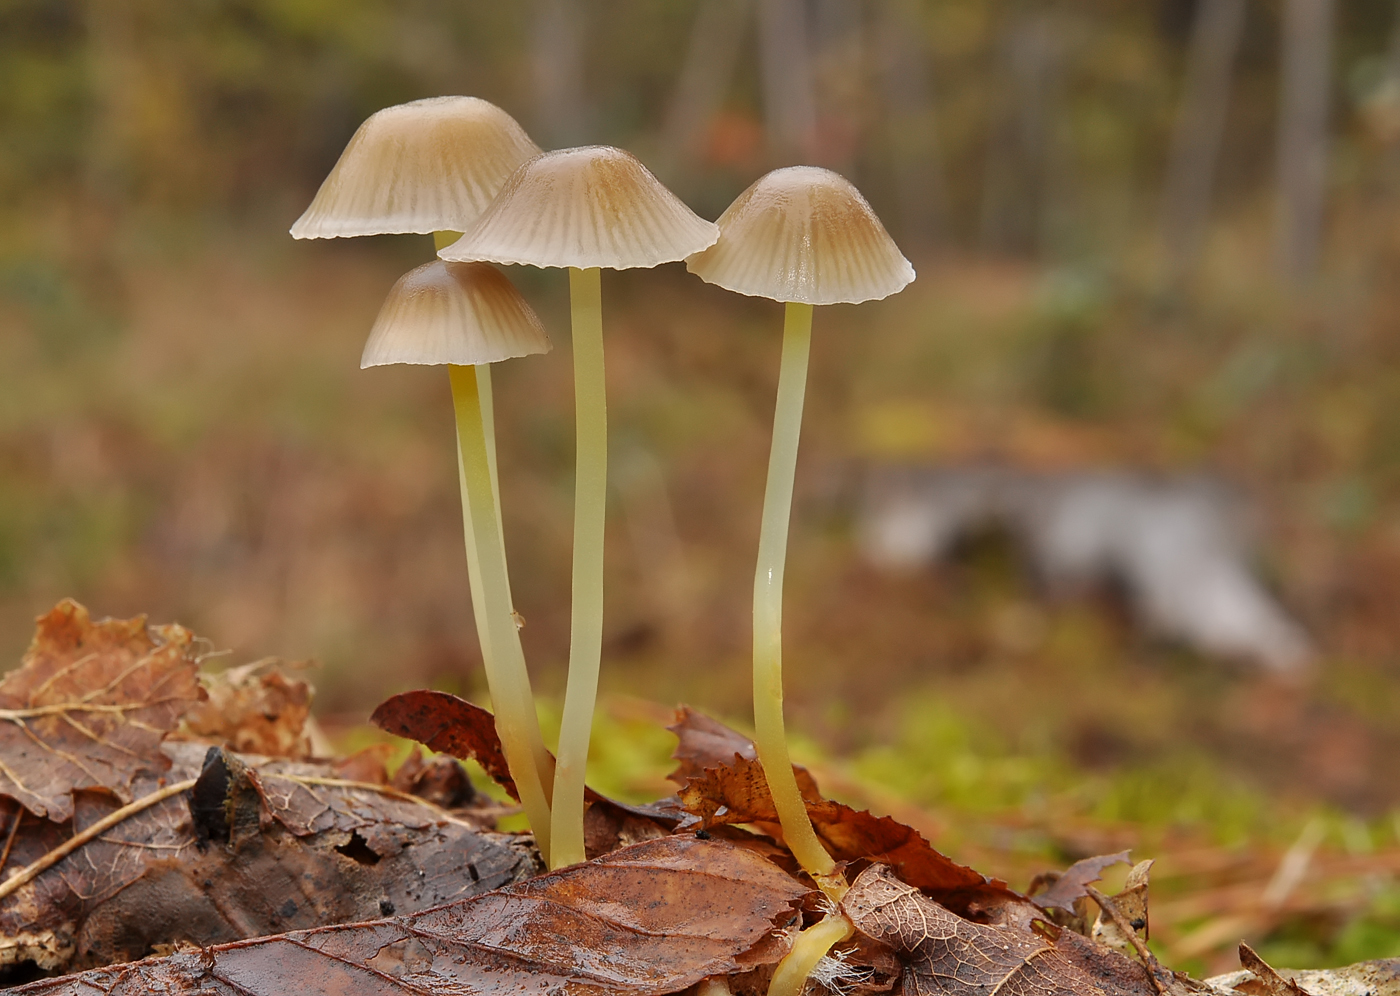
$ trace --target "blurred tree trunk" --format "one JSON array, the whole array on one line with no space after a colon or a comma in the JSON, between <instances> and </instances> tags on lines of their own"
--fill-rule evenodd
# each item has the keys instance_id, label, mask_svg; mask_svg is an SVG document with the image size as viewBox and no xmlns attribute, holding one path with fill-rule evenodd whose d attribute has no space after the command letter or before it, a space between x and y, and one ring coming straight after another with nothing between
<instances>
[{"instance_id":1,"label":"blurred tree trunk","mask_svg":"<svg viewBox=\"0 0 1400 996\"><path fill-rule=\"evenodd\" d=\"M1002 81L1001 107L993 110L994 122L985 171L980 242L986 250L1023 255L1032 254L1040 248L1049 216L1048 191L1052 112L1058 100L1063 64L1063 46L1050 13L1034 12L1015 17L1002 36L999 77Z\"/></svg>"},{"instance_id":2,"label":"blurred tree trunk","mask_svg":"<svg viewBox=\"0 0 1400 996\"><path fill-rule=\"evenodd\" d=\"M760 53L763 101L770 155L782 163L800 162L811 157L815 144L816 116L806 0L758 0Z\"/></svg>"},{"instance_id":3,"label":"blurred tree trunk","mask_svg":"<svg viewBox=\"0 0 1400 996\"><path fill-rule=\"evenodd\" d=\"M537 9L532 41L531 65L537 103L536 139L547 149L575 146L586 142L592 128L584 95L585 5L572 0L542 0Z\"/></svg>"},{"instance_id":4,"label":"blurred tree trunk","mask_svg":"<svg viewBox=\"0 0 1400 996\"><path fill-rule=\"evenodd\" d=\"M1278 183L1276 261L1281 275L1288 280L1306 280L1316 273L1322 235L1328 148L1328 108L1330 96L1330 65L1334 0L1284 0L1277 156Z\"/></svg>"},{"instance_id":5,"label":"blurred tree trunk","mask_svg":"<svg viewBox=\"0 0 1400 996\"><path fill-rule=\"evenodd\" d=\"M891 227L911 245L932 245L943 238L945 224L946 192L931 81L930 61L920 7L916 0L887 0L875 6L875 50L886 115L885 126L897 211Z\"/></svg>"},{"instance_id":6,"label":"blurred tree trunk","mask_svg":"<svg viewBox=\"0 0 1400 996\"><path fill-rule=\"evenodd\" d=\"M706 127L719 109L732 82L751 11L751 0L702 0L690 36L687 52L663 129L663 162L668 171L681 170L699 154Z\"/></svg>"},{"instance_id":7,"label":"blurred tree trunk","mask_svg":"<svg viewBox=\"0 0 1400 996\"><path fill-rule=\"evenodd\" d=\"M1175 285L1186 277L1195 265L1208 226L1215 171L1230 102L1233 68L1245 19L1245 0L1203 0L1196 12L1186 64L1184 90L1173 133L1162 206L1161 231L1166 251L1169 281Z\"/></svg>"}]
</instances>

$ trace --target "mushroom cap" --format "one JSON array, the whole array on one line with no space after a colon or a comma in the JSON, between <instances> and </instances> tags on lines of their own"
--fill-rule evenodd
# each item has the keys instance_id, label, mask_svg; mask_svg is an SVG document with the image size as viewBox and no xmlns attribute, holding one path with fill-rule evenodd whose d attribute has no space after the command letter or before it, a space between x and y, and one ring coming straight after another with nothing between
<instances>
[{"instance_id":1,"label":"mushroom cap","mask_svg":"<svg viewBox=\"0 0 1400 996\"><path fill-rule=\"evenodd\" d=\"M795 166L774 170L759 179L733 201L717 221L722 235L713 246L687 259L687 268L706 281L742 294L817 305L878 300L902 290L916 275L863 196L848 180L833 171L811 166Z\"/></svg>"},{"instance_id":2,"label":"mushroom cap","mask_svg":"<svg viewBox=\"0 0 1400 996\"><path fill-rule=\"evenodd\" d=\"M398 363L433 365L451 364L466 365L489 363L517 356L547 352L551 347L542 323L511 282L495 268L486 263L458 263L435 260L406 273L392 287L373 326L362 355L361 368Z\"/></svg>"},{"instance_id":3,"label":"mushroom cap","mask_svg":"<svg viewBox=\"0 0 1400 996\"><path fill-rule=\"evenodd\" d=\"M470 226L487 207L515 168L541 151L512 117L488 101L466 96L440 96L384 108L367 118L357 130L306 210L289 231L295 239L462 230Z\"/></svg>"},{"instance_id":4,"label":"mushroom cap","mask_svg":"<svg viewBox=\"0 0 1400 996\"><path fill-rule=\"evenodd\" d=\"M612 147L591 146L544 153L521 166L504 185L496 199L462 238L438 253L447 260L486 260L549 267L605 268L620 269L651 266L682 259L714 243L718 236L716 225L697 216L629 153Z\"/></svg>"}]
</instances>

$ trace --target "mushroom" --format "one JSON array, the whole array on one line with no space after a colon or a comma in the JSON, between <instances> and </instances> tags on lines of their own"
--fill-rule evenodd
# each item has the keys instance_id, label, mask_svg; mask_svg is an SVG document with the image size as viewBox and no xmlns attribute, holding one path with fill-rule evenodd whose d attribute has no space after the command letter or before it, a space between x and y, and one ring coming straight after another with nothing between
<instances>
[{"instance_id":1,"label":"mushroom","mask_svg":"<svg viewBox=\"0 0 1400 996\"><path fill-rule=\"evenodd\" d=\"M606 487L606 406L602 330L600 269L646 268L684 258L715 243L717 227L694 214L629 153L615 148L595 146L548 152L525 163L508 180L492 204L458 241L438 253L446 260L479 260L569 269L574 353L577 445L570 660L554 779L550 867L555 868L585 860L582 822L585 767L601 657L603 546Z\"/></svg>"},{"instance_id":2,"label":"mushroom","mask_svg":"<svg viewBox=\"0 0 1400 996\"><path fill-rule=\"evenodd\" d=\"M839 890L834 863L815 835L793 773L784 731L781 656L782 589L792 494L806 380L814 305L874 301L898 292L915 278L914 272L864 198L850 182L832 171L806 165L773 170L746 189L718 219L721 236L713 246L687 259L687 269L709 282L742 294L785 302L785 317L780 374L755 578L753 612L753 661L755 741L789 849L822 887Z\"/></svg>"},{"instance_id":3,"label":"mushroom","mask_svg":"<svg viewBox=\"0 0 1400 996\"><path fill-rule=\"evenodd\" d=\"M454 400L465 519L476 555L468 560L484 661L502 747L542 853L549 854L550 812L546 772L539 759L544 753L519 634L512 612L494 477L491 470L478 384L482 367L504 359L548 351L551 347L541 322L509 280L489 264L433 261L404 274L392 287L371 331L361 359L361 368L397 363L447 365Z\"/></svg>"},{"instance_id":4,"label":"mushroom","mask_svg":"<svg viewBox=\"0 0 1400 996\"><path fill-rule=\"evenodd\" d=\"M291 229L293 238L323 238L412 233L433 235L436 249L451 243L490 203L512 171L540 151L516 121L497 106L473 96L441 96L384 108L367 118L356 131L309 206ZM482 325L452 329L452 322L469 320L474 313L462 297L446 294L450 274L438 270L427 276L416 269L394 288L367 345L364 366L382 362L423 362L474 365L476 384L469 389L462 371L450 372L455 405L469 392L477 399L486 442L498 545L504 562L490 372L488 363L456 358L468 337L481 334ZM506 573L481 570L477 540L483 531L473 525L459 428L459 481L462 491L465 542L477 633L489 674L497 666L487 625L485 585L508 583ZM546 797L552 787L552 760L546 751L531 707L528 735ZM472 280L479 306L502 301L515 291L501 274ZM416 339L393 332L399 319L418 329ZM543 848L548 838L548 825L533 821ZM515 684L529 689L522 658ZM509 602L509 588L504 586L499 593ZM386 326L391 309L399 318ZM519 772L517 782L532 779Z\"/></svg>"}]
</instances>

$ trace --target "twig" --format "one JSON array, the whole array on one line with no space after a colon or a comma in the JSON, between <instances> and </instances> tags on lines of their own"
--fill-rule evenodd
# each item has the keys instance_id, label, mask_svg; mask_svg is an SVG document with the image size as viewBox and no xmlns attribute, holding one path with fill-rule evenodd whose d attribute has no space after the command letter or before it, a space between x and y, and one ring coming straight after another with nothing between
<instances>
[{"instance_id":1,"label":"twig","mask_svg":"<svg viewBox=\"0 0 1400 996\"><path fill-rule=\"evenodd\" d=\"M1142 960L1152 986L1158 996L1167 996L1166 991L1157 975L1158 961L1137 935L1136 931L1111 900L1092 885L1084 885L1085 891L1111 920L1120 932L1126 937Z\"/></svg>"},{"instance_id":2,"label":"twig","mask_svg":"<svg viewBox=\"0 0 1400 996\"><path fill-rule=\"evenodd\" d=\"M10 827L3 850L0 854L0 873L2 873L10 855L19 827L25 813L23 805L16 798L15 805L14 820Z\"/></svg>"},{"instance_id":3,"label":"twig","mask_svg":"<svg viewBox=\"0 0 1400 996\"><path fill-rule=\"evenodd\" d=\"M3 899L76 850L129 817L176 795L192 789L196 783L195 778L170 785L121 807L53 849L0 884L0 899Z\"/></svg>"}]
</instances>

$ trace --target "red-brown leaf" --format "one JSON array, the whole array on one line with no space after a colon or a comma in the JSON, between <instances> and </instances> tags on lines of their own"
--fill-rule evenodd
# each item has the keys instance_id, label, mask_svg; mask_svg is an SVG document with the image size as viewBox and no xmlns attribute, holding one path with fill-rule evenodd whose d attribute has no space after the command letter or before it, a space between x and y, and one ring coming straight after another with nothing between
<instances>
[{"instance_id":1,"label":"red-brown leaf","mask_svg":"<svg viewBox=\"0 0 1400 996\"><path fill-rule=\"evenodd\" d=\"M757 752L753 741L724 724L683 704L676 710L674 723L666 728L678 737L678 745L671 756L679 765L667 778L683 787L691 778L700 777L707 768L733 764L736 755L744 760L757 760ZM802 766L792 765L801 792L806 799L815 800L822 796L814 777Z\"/></svg>"},{"instance_id":2,"label":"red-brown leaf","mask_svg":"<svg viewBox=\"0 0 1400 996\"><path fill-rule=\"evenodd\" d=\"M735 973L774 964L788 949L784 929L797 921L796 905L807 896L803 886L752 851L718 841L701 841L686 834L647 842L492 893L407 917L286 934L37 983L13 991L24 994L133 996L152 992L282 996L289 992L387 996L434 993L510 994L536 990L564 996L660 996L681 991L708 976Z\"/></svg>"},{"instance_id":3,"label":"red-brown leaf","mask_svg":"<svg viewBox=\"0 0 1400 996\"><path fill-rule=\"evenodd\" d=\"M1044 909L1057 908L1073 914L1076 900L1087 896L1086 886L1100 880L1103 869L1119 863L1128 863L1130 859L1128 850L1113 854L1090 857L1078 861L1063 873L1043 892L1033 897L1034 901Z\"/></svg>"},{"instance_id":4,"label":"red-brown leaf","mask_svg":"<svg viewBox=\"0 0 1400 996\"><path fill-rule=\"evenodd\" d=\"M504 788L512 798L518 799L518 793L504 756L492 714L486 710L454 695L430 690L418 690L393 696L379 705L371 716L371 722L391 734L422 743L431 750L459 758L476 760L491 778Z\"/></svg>"},{"instance_id":5,"label":"red-brown leaf","mask_svg":"<svg viewBox=\"0 0 1400 996\"><path fill-rule=\"evenodd\" d=\"M20 666L0 680L0 731L0 795L14 799L36 816L63 823L74 815L73 792L83 789L105 790L123 801L130 801L132 780L145 771L165 771L169 762L158 749L163 737L203 695L198 680L192 633L177 625L149 627L144 616L93 623L85 607L66 599L37 621L36 634Z\"/></svg>"}]
</instances>

